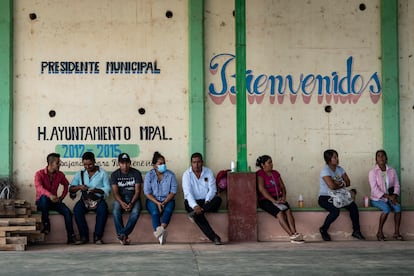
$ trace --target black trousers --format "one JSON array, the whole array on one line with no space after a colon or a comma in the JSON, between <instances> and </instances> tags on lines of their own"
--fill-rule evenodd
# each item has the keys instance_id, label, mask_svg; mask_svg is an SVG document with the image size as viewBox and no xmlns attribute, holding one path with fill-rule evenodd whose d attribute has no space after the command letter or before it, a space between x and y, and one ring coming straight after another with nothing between
<instances>
[{"instance_id":1,"label":"black trousers","mask_svg":"<svg viewBox=\"0 0 414 276\"><path fill-rule=\"evenodd\" d=\"M319 196L318 202L320 206L328 211L329 213L326 218L321 228L327 231L332 223L337 219L340 213L340 208L334 207L333 203L329 202L330 196ZM351 220L352 221L353 231L360 231L359 214L358 208L354 201L350 205L343 207L349 211Z\"/></svg>"},{"instance_id":2,"label":"black trousers","mask_svg":"<svg viewBox=\"0 0 414 276\"><path fill-rule=\"evenodd\" d=\"M205 211L201 214L197 215L194 216L194 220L197 225L206 236L212 241L216 238L220 238L214 231L210 225L204 214L204 213L209 212L217 212L221 204L222 200L220 197L216 196L207 204L205 204L205 199L202 199L196 200L197 204ZM184 205L185 203L185 208L188 213L192 212L193 210L189 205L187 200L185 200Z\"/></svg>"}]
</instances>

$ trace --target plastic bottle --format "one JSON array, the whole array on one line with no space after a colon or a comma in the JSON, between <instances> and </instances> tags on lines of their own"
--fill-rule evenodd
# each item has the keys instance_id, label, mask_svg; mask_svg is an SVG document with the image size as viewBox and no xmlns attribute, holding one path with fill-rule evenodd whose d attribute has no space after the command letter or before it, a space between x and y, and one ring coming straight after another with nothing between
<instances>
[{"instance_id":1,"label":"plastic bottle","mask_svg":"<svg viewBox=\"0 0 414 276\"><path fill-rule=\"evenodd\" d=\"M235 161L231 161L231 168L230 166L231 172L235 172L236 170L236 165Z\"/></svg>"},{"instance_id":2,"label":"plastic bottle","mask_svg":"<svg viewBox=\"0 0 414 276\"><path fill-rule=\"evenodd\" d=\"M369 207L369 197L368 196L364 196L364 207L367 208Z\"/></svg>"},{"instance_id":3,"label":"plastic bottle","mask_svg":"<svg viewBox=\"0 0 414 276\"><path fill-rule=\"evenodd\" d=\"M299 208L303 208L304 206L304 202L302 194L300 194L298 200L298 206Z\"/></svg>"}]
</instances>

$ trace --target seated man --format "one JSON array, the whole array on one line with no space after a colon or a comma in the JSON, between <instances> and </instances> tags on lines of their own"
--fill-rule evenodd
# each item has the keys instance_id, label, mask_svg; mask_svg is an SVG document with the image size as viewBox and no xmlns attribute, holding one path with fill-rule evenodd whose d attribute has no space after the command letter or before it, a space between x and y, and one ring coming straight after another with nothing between
<instances>
[{"instance_id":1,"label":"seated man","mask_svg":"<svg viewBox=\"0 0 414 276\"><path fill-rule=\"evenodd\" d=\"M216 196L216 182L212 171L208 168L203 166L203 159L201 153L193 153L191 157L191 167L185 171L182 177L182 185L185 201L185 207L189 215L190 220L194 221L205 235L216 245L221 245L221 239L214 231L205 217L204 213L209 212L216 212L220 206L222 201L220 197Z\"/></svg>"},{"instance_id":2,"label":"seated man","mask_svg":"<svg viewBox=\"0 0 414 276\"><path fill-rule=\"evenodd\" d=\"M93 240L95 244L103 244L102 238L104 233L104 230L108 215L108 207L105 199L109 194L111 190L111 187L109 183L109 178L105 170L96 165L94 153L90 152L85 152L82 157L82 161L84 169L76 173L70 185L69 191L73 196L77 191L81 191L82 195L80 200L74 205L74 216L78 227L80 238L80 242L84 244L89 242L89 230L85 215L90 211L96 212L96 220ZM93 201L88 201L88 199Z\"/></svg>"},{"instance_id":3,"label":"seated man","mask_svg":"<svg viewBox=\"0 0 414 276\"><path fill-rule=\"evenodd\" d=\"M140 195L141 188L143 181L142 176L140 171L131 167L131 160L128 154L122 152L118 157L119 168L111 174L111 184L114 198L113 207L113 217L118 239L122 245L126 245L130 244L129 235L133 230L140 215L141 208ZM130 212L130 214L126 225L124 228L123 218L122 214L125 212Z\"/></svg>"},{"instance_id":4,"label":"seated man","mask_svg":"<svg viewBox=\"0 0 414 276\"><path fill-rule=\"evenodd\" d=\"M72 218L72 214L69 208L62 202L68 192L68 187L69 183L63 172L59 171L60 165L60 155L56 153L50 153L47 157L47 167L36 172L35 177L36 199L36 204L42 215L41 219L43 226L42 233L48 234L50 230L49 210L54 210L64 216L65 225L67 234L67 244L80 244L76 239L73 228ZM60 184L63 186L62 194L58 198L57 193Z\"/></svg>"}]
</instances>

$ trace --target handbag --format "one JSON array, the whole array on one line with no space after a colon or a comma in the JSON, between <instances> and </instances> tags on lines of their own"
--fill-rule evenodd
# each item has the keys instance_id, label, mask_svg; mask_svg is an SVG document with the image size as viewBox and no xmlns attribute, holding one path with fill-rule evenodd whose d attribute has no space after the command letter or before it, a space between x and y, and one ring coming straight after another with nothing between
<instances>
[{"instance_id":1,"label":"handbag","mask_svg":"<svg viewBox=\"0 0 414 276\"><path fill-rule=\"evenodd\" d=\"M97 196L92 192L89 192L85 191L83 192L82 193L82 199L86 209L90 210L94 210L96 209L101 198Z\"/></svg>"},{"instance_id":2,"label":"handbag","mask_svg":"<svg viewBox=\"0 0 414 276\"><path fill-rule=\"evenodd\" d=\"M91 210L95 210L98 206L98 204L101 199L102 198L96 195L95 194L95 193L88 191L82 191L82 200L86 209ZM84 185L84 181L83 177L84 171L81 171L81 179L82 185Z\"/></svg>"},{"instance_id":3,"label":"handbag","mask_svg":"<svg viewBox=\"0 0 414 276\"><path fill-rule=\"evenodd\" d=\"M348 190L344 188L340 188L342 189L332 190L328 191L328 193L331 197L329 200L329 202L333 203L333 205L337 208L341 208L347 206L353 202L352 196Z\"/></svg>"}]
</instances>

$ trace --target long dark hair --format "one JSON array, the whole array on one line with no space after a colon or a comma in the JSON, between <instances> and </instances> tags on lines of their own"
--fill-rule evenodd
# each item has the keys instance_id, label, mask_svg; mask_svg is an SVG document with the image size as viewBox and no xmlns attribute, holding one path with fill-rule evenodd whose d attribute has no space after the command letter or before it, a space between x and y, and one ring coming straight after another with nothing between
<instances>
[{"instance_id":1,"label":"long dark hair","mask_svg":"<svg viewBox=\"0 0 414 276\"><path fill-rule=\"evenodd\" d=\"M157 163L158 159L163 158L165 160L164 156L162 155L157 151L155 151L153 155L152 161L152 165L155 165Z\"/></svg>"},{"instance_id":2,"label":"long dark hair","mask_svg":"<svg viewBox=\"0 0 414 276\"><path fill-rule=\"evenodd\" d=\"M264 163L268 161L268 160L272 158L268 155L261 155L263 156L259 156L256 161L256 166L262 168L263 168Z\"/></svg>"},{"instance_id":3,"label":"long dark hair","mask_svg":"<svg viewBox=\"0 0 414 276\"><path fill-rule=\"evenodd\" d=\"M329 164L329 163L331 160L334 154L337 154L335 155L339 156L337 151L333 149L329 149L323 152L325 153L323 154L325 162L327 163L325 164Z\"/></svg>"}]
</instances>

